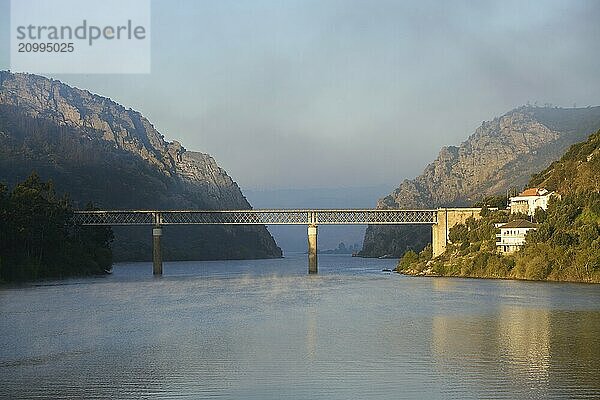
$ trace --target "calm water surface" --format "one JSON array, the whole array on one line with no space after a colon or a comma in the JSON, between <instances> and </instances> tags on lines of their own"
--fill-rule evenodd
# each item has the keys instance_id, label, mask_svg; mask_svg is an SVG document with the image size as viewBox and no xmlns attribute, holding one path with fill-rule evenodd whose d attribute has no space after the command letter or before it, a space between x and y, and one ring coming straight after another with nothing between
<instances>
[{"instance_id":1,"label":"calm water surface","mask_svg":"<svg viewBox=\"0 0 600 400\"><path fill-rule=\"evenodd\" d=\"M382 273L381 268L394 266L394 260L369 260L340 256L320 256L320 275L308 277L305 255L293 255L283 260L165 263L163 278L153 279L150 263L116 264L113 276L39 284L32 287L0 288L0 398L98 398L281 399L418 399L495 399L600 398L600 286L439 278L414 278Z\"/></svg>"}]
</instances>

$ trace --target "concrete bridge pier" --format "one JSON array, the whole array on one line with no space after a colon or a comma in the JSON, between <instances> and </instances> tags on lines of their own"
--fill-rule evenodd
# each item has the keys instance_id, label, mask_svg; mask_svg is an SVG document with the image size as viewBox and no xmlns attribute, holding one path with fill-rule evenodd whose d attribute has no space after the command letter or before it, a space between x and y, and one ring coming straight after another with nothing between
<instances>
[{"instance_id":1,"label":"concrete bridge pier","mask_svg":"<svg viewBox=\"0 0 600 400\"><path fill-rule=\"evenodd\" d=\"M308 270L309 274L316 274L318 271L317 243L318 228L316 224L310 224L308 227Z\"/></svg>"},{"instance_id":2,"label":"concrete bridge pier","mask_svg":"<svg viewBox=\"0 0 600 400\"><path fill-rule=\"evenodd\" d=\"M464 224L468 218L472 218L477 219L481 218L480 213L482 208L441 208L437 210L436 224L435 222L432 226L432 243L433 257L437 257L445 252L447 246L450 242L449 237L449 232L451 228L458 224Z\"/></svg>"},{"instance_id":3,"label":"concrete bridge pier","mask_svg":"<svg viewBox=\"0 0 600 400\"><path fill-rule=\"evenodd\" d=\"M162 264L161 243L162 229L160 225L156 225L153 229L153 276L162 276Z\"/></svg>"}]
</instances>

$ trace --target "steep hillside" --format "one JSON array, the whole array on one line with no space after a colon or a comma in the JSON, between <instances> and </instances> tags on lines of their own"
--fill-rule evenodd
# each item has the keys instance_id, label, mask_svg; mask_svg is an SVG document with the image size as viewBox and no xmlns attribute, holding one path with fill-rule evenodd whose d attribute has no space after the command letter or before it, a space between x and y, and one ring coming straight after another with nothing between
<instances>
[{"instance_id":1,"label":"steep hillside","mask_svg":"<svg viewBox=\"0 0 600 400\"><path fill-rule=\"evenodd\" d=\"M529 232L524 245L519 251L509 254L501 254L497 251L495 223L521 218L501 211L483 211L481 219L468 221L451 228L449 232L450 243L445 253L433 259L430 246L419 254L407 251L398 264L397 271L412 275L432 275L585 282L600 283L600 131L590 135L587 141L572 145L562 158L531 179L530 186L543 186L559 192L561 197L553 197L546 210L537 209L534 219L536 229Z\"/></svg>"},{"instance_id":2,"label":"steep hillside","mask_svg":"<svg viewBox=\"0 0 600 400\"><path fill-rule=\"evenodd\" d=\"M533 176L530 182L531 186L548 188L550 190L557 191L563 194L574 194L592 191L600 194L600 131L590 135L587 141L573 145L569 149L561 159L553 163L545 170Z\"/></svg>"},{"instance_id":3,"label":"steep hillside","mask_svg":"<svg viewBox=\"0 0 600 400\"><path fill-rule=\"evenodd\" d=\"M484 122L461 146L443 147L436 160L427 166L423 174L412 180L406 180L389 195L379 200L377 208L421 208L465 205L481 199L486 196L505 192L508 188L521 188L529 181L532 175L560 157L569 145L585 139L587 135L600 128L600 107L572 109L527 107L515 109L489 122ZM387 255L401 256L407 249L421 250L431 239L430 227L381 227L369 226L366 232L361 255L369 257Z\"/></svg>"},{"instance_id":4,"label":"steep hillside","mask_svg":"<svg viewBox=\"0 0 600 400\"><path fill-rule=\"evenodd\" d=\"M168 142L140 112L125 108L109 99L40 76L0 72L0 181L13 185L35 170L45 179L53 179L59 192L69 192L80 207L91 201L106 208L207 209L247 209L251 207L237 185L209 154L188 151L177 142ZM210 227L170 227L165 230L165 257L172 259L199 259L278 257L282 254L265 227ZM150 235L147 228L116 229L115 259L148 259L150 255Z\"/></svg>"}]
</instances>

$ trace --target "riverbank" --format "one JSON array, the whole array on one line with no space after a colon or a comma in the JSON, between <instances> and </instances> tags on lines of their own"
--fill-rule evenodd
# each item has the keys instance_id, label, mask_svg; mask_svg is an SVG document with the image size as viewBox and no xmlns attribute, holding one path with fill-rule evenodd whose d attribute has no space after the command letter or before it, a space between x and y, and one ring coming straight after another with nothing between
<instances>
[{"instance_id":1,"label":"riverbank","mask_svg":"<svg viewBox=\"0 0 600 400\"><path fill-rule=\"evenodd\" d=\"M593 284L593 285L600 284L600 281L565 280L563 279L532 279L520 278L509 276L491 276L469 275L441 275L433 270L432 268L428 268L422 271L419 271L415 269L409 269L400 271L394 270L397 273L401 275L415 277L429 277L452 278L477 279L503 280L512 281L542 282L555 283L570 283Z\"/></svg>"},{"instance_id":2,"label":"riverbank","mask_svg":"<svg viewBox=\"0 0 600 400\"><path fill-rule=\"evenodd\" d=\"M448 277L509 280L551 282L592 283L600 284L600 275L595 268L577 268L572 264L565 264L561 267L552 266L560 259L545 259L545 264L524 254L504 255L496 253L494 249L488 249L484 243L478 251L459 250L459 246L451 246L448 252L432 260L428 254L407 253L399 262L395 269L397 273L409 276L436 277Z\"/></svg>"},{"instance_id":3,"label":"riverbank","mask_svg":"<svg viewBox=\"0 0 600 400\"><path fill-rule=\"evenodd\" d=\"M580 282L585 283L600 283L600 193L590 192L563 195L562 199L551 199L547 210L537 210L535 217L537 227L526 234L525 242L517 251L510 253L500 253L497 244L498 223L503 223L511 219L523 218L519 215L509 215L505 212L482 209L480 219L468 218L465 223L453 226L448 233L448 244L444 253L434 258L430 245L418 254L409 250L399 261L397 271L412 275L426 275L462 277L514 279L536 281Z\"/></svg>"}]
</instances>

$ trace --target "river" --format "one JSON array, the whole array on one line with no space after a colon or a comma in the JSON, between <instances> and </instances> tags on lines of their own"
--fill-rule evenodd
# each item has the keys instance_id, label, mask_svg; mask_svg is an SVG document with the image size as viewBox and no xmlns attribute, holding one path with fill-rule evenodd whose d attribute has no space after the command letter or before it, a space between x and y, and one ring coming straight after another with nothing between
<instances>
[{"instance_id":1,"label":"river","mask_svg":"<svg viewBox=\"0 0 600 400\"><path fill-rule=\"evenodd\" d=\"M394 260L361 259L338 255L320 255L318 276L307 276L306 255L297 254L278 260L165 263L163 278L152 278L150 263L116 264L111 276L41 283L22 287L0 287L0 398L168 399L172 398L205 399L501 399L600 398L600 286L496 280L408 277L380 271L396 264Z\"/></svg>"}]
</instances>

